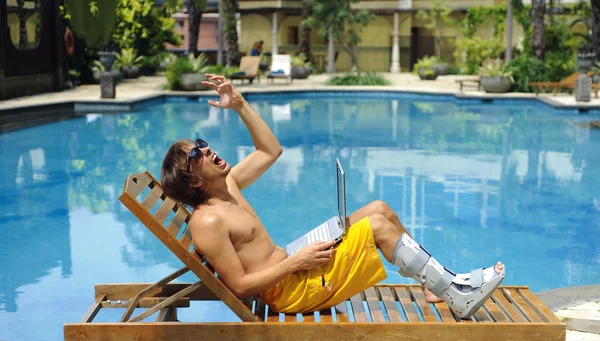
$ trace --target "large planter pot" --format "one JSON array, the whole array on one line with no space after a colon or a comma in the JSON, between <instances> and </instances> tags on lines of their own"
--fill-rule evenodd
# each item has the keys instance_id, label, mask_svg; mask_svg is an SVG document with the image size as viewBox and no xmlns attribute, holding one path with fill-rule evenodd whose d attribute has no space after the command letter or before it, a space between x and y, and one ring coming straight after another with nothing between
<instances>
[{"instance_id":1,"label":"large planter pot","mask_svg":"<svg viewBox=\"0 0 600 341\"><path fill-rule=\"evenodd\" d=\"M269 66L267 62L260 62L259 65L259 70L263 72L266 72Z\"/></svg>"},{"instance_id":2,"label":"large planter pot","mask_svg":"<svg viewBox=\"0 0 600 341\"><path fill-rule=\"evenodd\" d=\"M491 93L504 93L509 91L511 86L511 81L509 77L499 76L490 76L492 77L484 76L480 76L480 82L481 86L486 92Z\"/></svg>"},{"instance_id":3,"label":"large planter pot","mask_svg":"<svg viewBox=\"0 0 600 341\"><path fill-rule=\"evenodd\" d=\"M181 75L179 79L179 83L182 89L186 91L195 91L206 90L209 88L201 83L207 79L204 75L195 73L187 73Z\"/></svg>"},{"instance_id":4,"label":"large planter pot","mask_svg":"<svg viewBox=\"0 0 600 341\"><path fill-rule=\"evenodd\" d=\"M437 75L446 75L448 72L449 65L446 63L439 63L441 64L436 64L434 67L434 71L435 71Z\"/></svg>"},{"instance_id":5,"label":"large planter pot","mask_svg":"<svg viewBox=\"0 0 600 341\"><path fill-rule=\"evenodd\" d=\"M293 66L291 69L291 75L292 79L307 79L311 72L311 69L307 67L303 66Z\"/></svg>"},{"instance_id":6,"label":"large planter pot","mask_svg":"<svg viewBox=\"0 0 600 341\"><path fill-rule=\"evenodd\" d=\"M420 68L418 72L418 74L421 80L434 80L436 79L438 74L436 73L434 68Z\"/></svg>"},{"instance_id":7,"label":"large planter pot","mask_svg":"<svg viewBox=\"0 0 600 341\"><path fill-rule=\"evenodd\" d=\"M594 53L579 53L577 56L577 61L579 69L581 72L585 72L590 71L596 58L596 54Z\"/></svg>"},{"instance_id":8,"label":"large planter pot","mask_svg":"<svg viewBox=\"0 0 600 341\"><path fill-rule=\"evenodd\" d=\"M100 62L104 65L106 71L110 71L112 70L112 66L115 60L117 53L115 52L105 52L102 51L98 52Z\"/></svg>"},{"instance_id":9,"label":"large planter pot","mask_svg":"<svg viewBox=\"0 0 600 341\"><path fill-rule=\"evenodd\" d=\"M138 78L140 75L140 68L137 66L123 66L122 69L123 74L125 79L131 79Z\"/></svg>"}]
</instances>

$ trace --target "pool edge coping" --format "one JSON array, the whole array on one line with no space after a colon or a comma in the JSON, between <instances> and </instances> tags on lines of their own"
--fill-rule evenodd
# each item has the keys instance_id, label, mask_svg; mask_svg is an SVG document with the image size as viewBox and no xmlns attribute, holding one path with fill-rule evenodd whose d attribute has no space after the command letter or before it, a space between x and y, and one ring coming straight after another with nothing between
<instances>
[{"instance_id":1,"label":"pool edge coping","mask_svg":"<svg viewBox=\"0 0 600 341\"><path fill-rule=\"evenodd\" d=\"M293 88L267 89L238 89L242 95L259 94L297 93L318 92L376 92L410 94L421 96L428 96L453 97L458 100L488 101L503 100L537 101L558 110L576 110L583 113L593 110L600 110L600 104L565 104L546 96L539 96L524 93L490 94L475 95L462 92L444 91L438 91L434 92L416 89L399 89L379 87L369 87L337 86L335 87ZM93 112L104 113L119 112L135 110L135 106L150 101L164 99L171 97L186 97L190 98L209 97L214 97L215 93L203 91L189 91L191 92L158 90L154 93L125 99L104 99L98 98L97 100L81 99L49 101L33 104L21 104L0 108L0 116L26 110L28 111L50 107L71 106L74 113Z\"/></svg>"}]
</instances>

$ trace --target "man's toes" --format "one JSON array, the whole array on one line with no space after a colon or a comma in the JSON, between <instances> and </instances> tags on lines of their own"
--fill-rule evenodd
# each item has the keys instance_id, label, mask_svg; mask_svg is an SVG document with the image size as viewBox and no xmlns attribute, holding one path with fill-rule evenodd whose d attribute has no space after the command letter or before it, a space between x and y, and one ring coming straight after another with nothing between
<instances>
[{"instance_id":1,"label":"man's toes","mask_svg":"<svg viewBox=\"0 0 600 341\"><path fill-rule=\"evenodd\" d=\"M495 270L497 274L503 273L502 272L504 268L504 265L500 262L498 262L495 266Z\"/></svg>"}]
</instances>

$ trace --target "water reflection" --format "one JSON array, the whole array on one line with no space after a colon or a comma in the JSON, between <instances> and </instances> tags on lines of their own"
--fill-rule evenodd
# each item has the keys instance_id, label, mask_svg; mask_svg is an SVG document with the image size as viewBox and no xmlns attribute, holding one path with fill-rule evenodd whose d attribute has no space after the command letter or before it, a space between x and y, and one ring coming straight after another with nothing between
<instances>
[{"instance_id":1,"label":"water reflection","mask_svg":"<svg viewBox=\"0 0 600 341\"><path fill-rule=\"evenodd\" d=\"M501 259L511 265L507 284L527 284L535 291L563 286L595 283L600 275L600 251L596 242L600 237L600 133L584 123L590 118L560 117L539 106L510 103L489 105L432 98L357 98L297 96L294 100L273 96L249 96L249 102L274 131L285 149L283 155L265 175L244 192L278 245L285 244L335 213L335 158L339 156L347 171L348 210L353 211L372 200L383 199L396 211L411 234L447 264L462 271ZM224 158L234 164L254 150L250 135L235 112L210 108L206 103L183 100L149 106L138 113L118 115L94 115L3 135L0 202L0 265L0 311L19 312L19 294L24 291L40 297L48 293L36 291L35 283L58 267L64 284L69 276L77 276L91 291L93 282L157 280L182 265L118 200L127 175L148 170L158 177L162 158L171 143L180 138L203 138ZM389 282L406 282L389 266ZM89 302L82 302L71 310L83 313ZM101 273L94 270L101 266L112 269ZM106 250L114 250L115 259Z\"/></svg>"},{"instance_id":2,"label":"water reflection","mask_svg":"<svg viewBox=\"0 0 600 341\"><path fill-rule=\"evenodd\" d=\"M65 164L68 157L68 143L60 136L47 136L46 143L24 139L20 132L1 136L3 145L0 194L0 263L2 267L0 274L0 309L9 312L17 312L18 305L19 288L25 284L34 283L54 268L59 267L62 278L70 277L72 271L69 233L68 180L69 176Z\"/></svg>"}]
</instances>

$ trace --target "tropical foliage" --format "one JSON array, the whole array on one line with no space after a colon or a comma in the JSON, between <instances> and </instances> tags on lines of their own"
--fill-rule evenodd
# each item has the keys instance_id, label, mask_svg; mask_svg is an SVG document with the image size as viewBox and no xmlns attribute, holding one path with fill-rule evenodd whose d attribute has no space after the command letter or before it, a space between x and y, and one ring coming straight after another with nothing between
<instances>
[{"instance_id":1,"label":"tropical foliage","mask_svg":"<svg viewBox=\"0 0 600 341\"><path fill-rule=\"evenodd\" d=\"M331 78L327 83L329 85L343 85L348 86L371 85L388 85L391 83L385 79L381 76L374 73L356 74L348 74L341 76L336 76Z\"/></svg>"},{"instance_id":2,"label":"tropical foliage","mask_svg":"<svg viewBox=\"0 0 600 341\"><path fill-rule=\"evenodd\" d=\"M319 35L327 39L329 34L330 29L334 41L338 41L344 46L350 57L353 70L358 70L358 59L357 46L360 42L360 32L369 22L375 18L375 15L367 10L355 10L351 9L351 4L360 2L358 0L306 0L312 9L312 15L302 24L317 28Z\"/></svg>"},{"instance_id":3,"label":"tropical foliage","mask_svg":"<svg viewBox=\"0 0 600 341\"><path fill-rule=\"evenodd\" d=\"M157 55L166 51L165 43L169 43L175 45L181 45L181 38L174 31L175 21L171 16L176 10L169 6L157 6L154 0L119 0L117 10L118 21L112 36L113 39L120 49L129 48L135 49L140 55L147 56Z\"/></svg>"}]
</instances>

